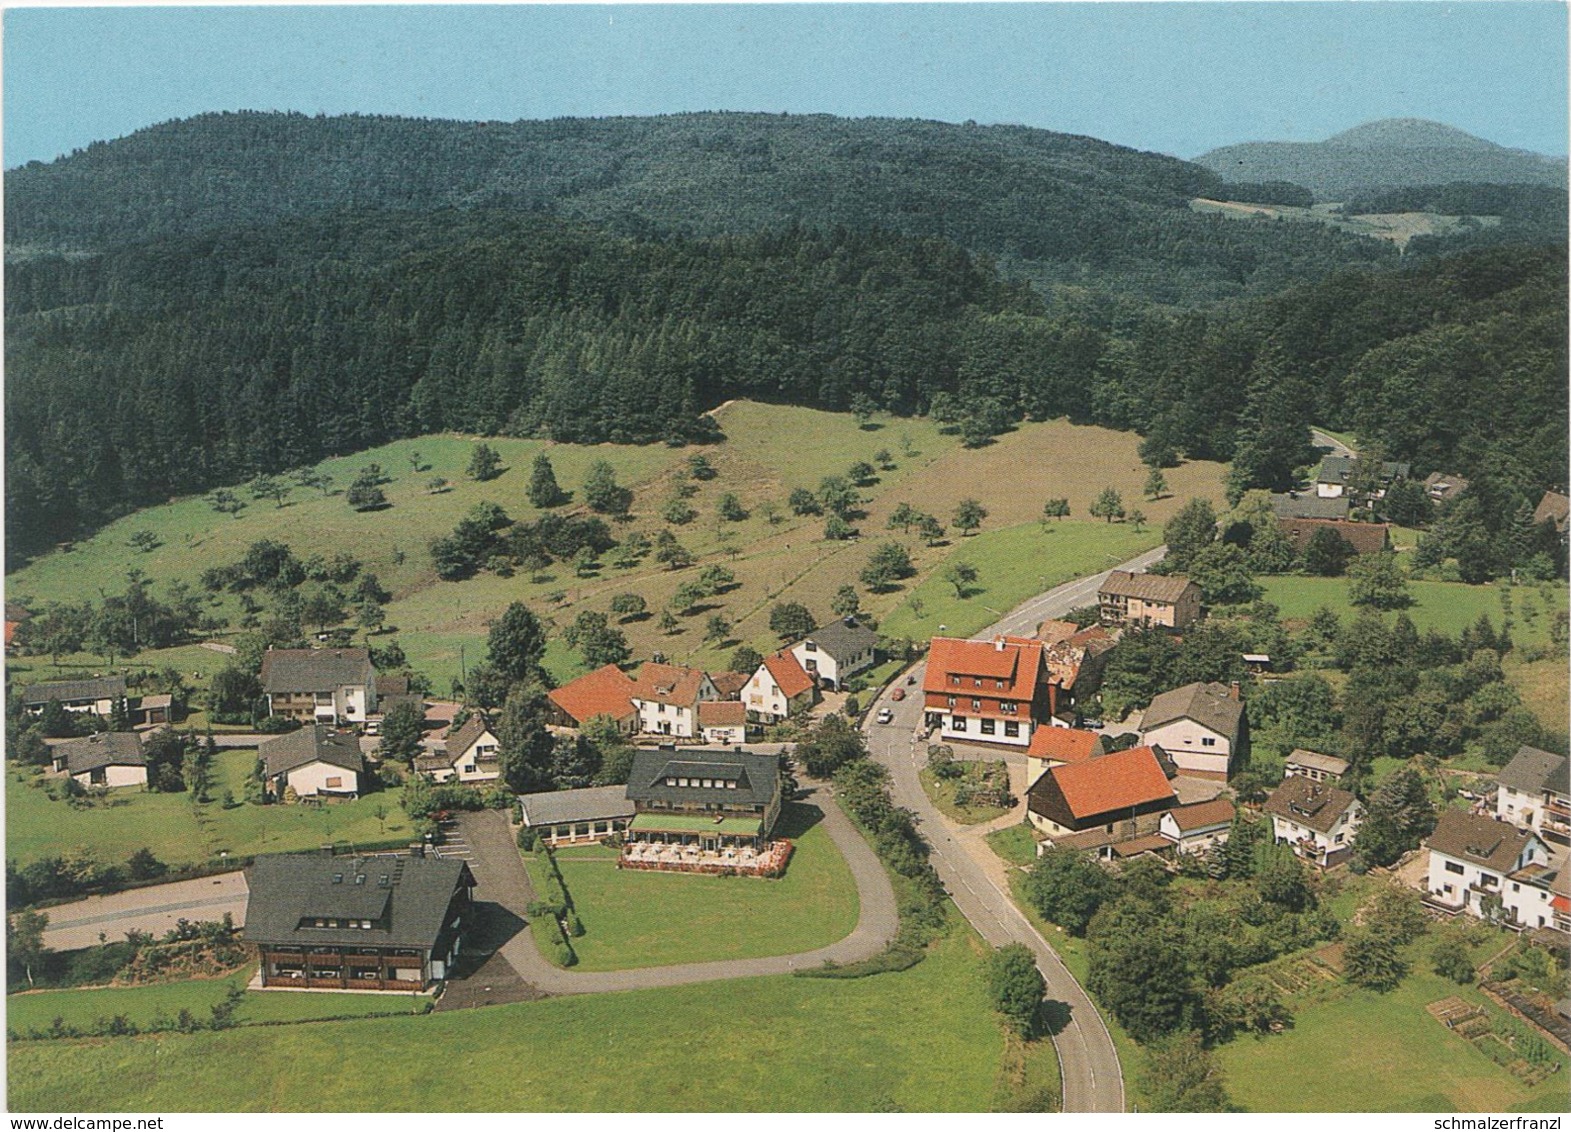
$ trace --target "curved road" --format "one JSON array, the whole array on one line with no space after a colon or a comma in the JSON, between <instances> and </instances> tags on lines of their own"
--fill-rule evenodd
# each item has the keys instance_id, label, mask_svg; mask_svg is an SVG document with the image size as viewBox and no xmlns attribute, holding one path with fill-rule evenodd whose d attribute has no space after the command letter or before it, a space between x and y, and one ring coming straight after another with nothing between
<instances>
[{"instance_id":1,"label":"curved road","mask_svg":"<svg viewBox=\"0 0 1571 1132\"><path fill-rule=\"evenodd\" d=\"M955 836L956 830L929 801L917 775L925 760L925 747L914 734L922 721L921 697L913 694L898 702L889 698L887 692L873 706L869 721L884 707L895 715L890 725L864 724L872 756L891 771L895 803L915 811L931 844L934 865L958 907L982 937L995 946L1018 942L1031 948L1047 983L1048 998L1067 1004L1070 1018L1053 1037L1058 1054L1063 1086L1064 1112L1120 1112L1124 1110L1123 1075L1116 1050L1097 1008L1048 943L1024 916L973 853L991 853L985 842L965 842ZM1107 571L1097 575L1072 581L1027 601L977 636L1034 634L1036 623L1094 602ZM1167 548L1159 547L1115 568L1138 571L1160 560ZM920 680L925 664L909 670Z\"/></svg>"},{"instance_id":2,"label":"curved road","mask_svg":"<svg viewBox=\"0 0 1571 1132\"><path fill-rule=\"evenodd\" d=\"M883 866L865 840L821 785L809 785L804 791L807 801L815 801L822 813L824 828L848 864L857 888L860 909L856 927L847 937L820 949L790 955L599 972L577 972L556 967L543 958L529 930L516 931L496 952L523 981L545 994L560 995L643 989L744 977L787 974L823 965L826 960L845 965L880 953L894 937L898 924L896 898ZM478 883L476 899L498 903L522 920L526 906L535 897L504 815L494 811L463 815L462 830L475 858L470 862Z\"/></svg>"}]
</instances>

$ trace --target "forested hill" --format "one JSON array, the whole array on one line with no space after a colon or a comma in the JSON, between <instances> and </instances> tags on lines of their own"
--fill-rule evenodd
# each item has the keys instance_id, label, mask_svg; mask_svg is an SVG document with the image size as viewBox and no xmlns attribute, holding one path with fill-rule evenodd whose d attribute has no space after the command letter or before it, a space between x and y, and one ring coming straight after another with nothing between
<instances>
[{"instance_id":1,"label":"forested hill","mask_svg":"<svg viewBox=\"0 0 1571 1132\"><path fill-rule=\"evenodd\" d=\"M364 116L316 117L238 111L164 123L46 164L35 162L6 174L5 236L12 249L105 249L128 240L206 233L352 209L491 208L549 213L628 234L727 235L800 225L821 230L882 228L910 235L940 237L999 259L1006 271L1043 283L1095 284L1166 303L1189 305L1241 294L1261 294L1344 267L1392 262L1394 252L1378 242L1312 226L1239 225L1188 211L1188 199L1218 194L1220 177L1200 166L1091 139L1022 127L955 125L928 121L721 113L658 117L475 123Z\"/></svg>"},{"instance_id":2,"label":"forested hill","mask_svg":"<svg viewBox=\"0 0 1571 1132\"><path fill-rule=\"evenodd\" d=\"M1242 486L1286 487L1306 453L1308 424L1350 422L1399 458L1493 482L1502 501L1531 498L1565 469L1565 269L1563 249L1504 248L1397 272L1353 273L1212 313L1150 310L1101 323L1050 307L1038 294L948 241L876 232L790 230L712 239L633 237L510 210L462 209L419 214L348 213L217 235L165 238L93 256L37 255L6 265L6 543L11 562L137 507L411 435L450 429L594 442L704 439L704 410L737 395L843 410L861 393L877 408L950 420L979 442L1024 416L1089 421L1138 430L1172 453L1234 461Z\"/></svg>"},{"instance_id":3,"label":"forested hill","mask_svg":"<svg viewBox=\"0 0 1571 1132\"><path fill-rule=\"evenodd\" d=\"M1218 148L1196 158L1196 162L1230 182L1288 181L1310 188L1321 200L1346 200L1349 196L1405 187L1460 182L1565 186L1567 160L1504 147L1442 124L1418 119L1389 119L1364 124L1320 142L1250 142Z\"/></svg>"}]
</instances>

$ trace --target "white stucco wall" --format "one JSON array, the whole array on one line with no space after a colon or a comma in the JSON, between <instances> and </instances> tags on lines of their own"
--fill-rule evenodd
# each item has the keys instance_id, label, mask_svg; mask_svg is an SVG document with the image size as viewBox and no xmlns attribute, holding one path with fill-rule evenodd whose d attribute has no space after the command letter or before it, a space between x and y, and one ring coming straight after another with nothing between
<instances>
[{"instance_id":1,"label":"white stucco wall","mask_svg":"<svg viewBox=\"0 0 1571 1132\"><path fill-rule=\"evenodd\" d=\"M1169 756L1180 770L1225 774L1228 770L1233 746L1229 739L1192 720L1180 719L1149 730L1142 730L1142 744L1160 746ZM1214 745L1208 747L1205 742L1208 738Z\"/></svg>"},{"instance_id":2,"label":"white stucco wall","mask_svg":"<svg viewBox=\"0 0 1571 1132\"><path fill-rule=\"evenodd\" d=\"M313 762L289 771L286 777L287 785L293 788L298 796L309 796L321 793L346 794L358 792L358 777L356 772L322 762ZM328 779L338 779L339 785L328 786Z\"/></svg>"}]
</instances>

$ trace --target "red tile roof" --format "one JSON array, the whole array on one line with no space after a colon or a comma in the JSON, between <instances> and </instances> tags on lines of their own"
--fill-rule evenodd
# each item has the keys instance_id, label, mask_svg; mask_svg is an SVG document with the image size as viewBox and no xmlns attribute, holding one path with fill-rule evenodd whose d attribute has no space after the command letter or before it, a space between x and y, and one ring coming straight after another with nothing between
<instances>
[{"instance_id":1,"label":"red tile roof","mask_svg":"<svg viewBox=\"0 0 1571 1132\"><path fill-rule=\"evenodd\" d=\"M924 683L924 692L949 694L985 692L991 697L1029 701L1034 697L1043 661L1043 642L1025 638L999 637L987 642L938 637L932 639ZM995 683L976 689L969 678L978 678ZM957 675L963 678L960 685L953 684L951 677ZM998 680L1006 682L1003 690L995 687Z\"/></svg>"},{"instance_id":2,"label":"red tile roof","mask_svg":"<svg viewBox=\"0 0 1571 1132\"><path fill-rule=\"evenodd\" d=\"M1027 752L1027 756L1066 764L1082 762L1101 754L1105 745L1103 737L1093 732L1049 726L1039 726L1034 731Z\"/></svg>"},{"instance_id":3,"label":"red tile roof","mask_svg":"<svg viewBox=\"0 0 1571 1132\"><path fill-rule=\"evenodd\" d=\"M699 703L697 713L700 725L704 727L721 727L744 726L746 722L746 707L741 701L707 701Z\"/></svg>"},{"instance_id":4,"label":"red tile roof","mask_svg":"<svg viewBox=\"0 0 1571 1132\"><path fill-rule=\"evenodd\" d=\"M1046 644L1051 645L1067 640L1081 630L1078 625L1069 621L1049 619L1039 624L1037 628L1037 638Z\"/></svg>"},{"instance_id":5,"label":"red tile roof","mask_svg":"<svg viewBox=\"0 0 1571 1132\"><path fill-rule=\"evenodd\" d=\"M548 696L558 708L581 724L598 715L608 715L619 720L636 713L630 697L635 686L634 681L613 664L608 664L551 691Z\"/></svg>"},{"instance_id":6,"label":"red tile roof","mask_svg":"<svg viewBox=\"0 0 1571 1132\"><path fill-rule=\"evenodd\" d=\"M1087 817L1174 798L1174 792L1164 768L1152 747L1141 746L1049 770L1071 811L1077 817Z\"/></svg>"},{"instance_id":7,"label":"red tile roof","mask_svg":"<svg viewBox=\"0 0 1571 1132\"><path fill-rule=\"evenodd\" d=\"M1234 805L1229 799L1219 797L1211 800L1177 807L1170 812L1180 831L1184 833L1205 827L1231 823L1236 813Z\"/></svg>"},{"instance_id":8,"label":"red tile roof","mask_svg":"<svg viewBox=\"0 0 1571 1132\"><path fill-rule=\"evenodd\" d=\"M630 695L635 699L690 708L694 705L706 676L702 670L647 661L640 669Z\"/></svg>"},{"instance_id":9,"label":"red tile roof","mask_svg":"<svg viewBox=\"0 0 1571 1132\"><path fill-rule=\"evenodd\" d=\"M791 651L783 649L766 657L762 663L788 700L809 691L814 685L814 681Z\"/></svg>"},{"instance_id":10,"label":"red tile roof","mask_svg":"<svg viewBox=\"0 0 1571 1132\"><path fill-rule=\"evenodd\" d=\"M1339 535L1360 555L1377 553L1389 548L1389 523L1361 523L1341 520L1292 518L1278 520L1279 530L1292 545L1295 552L1301 554L1318 530L1329 530Z\"/></svg>"}]
</instances>

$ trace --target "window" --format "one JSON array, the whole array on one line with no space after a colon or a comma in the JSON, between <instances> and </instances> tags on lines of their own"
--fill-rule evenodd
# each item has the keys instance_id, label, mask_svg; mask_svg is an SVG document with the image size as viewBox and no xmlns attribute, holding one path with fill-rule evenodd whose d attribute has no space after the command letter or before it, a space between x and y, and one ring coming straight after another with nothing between
<instances>
[{"instance_id":1,"label":"window","mask_svg":"<svg viewBox=\"0 0 1571 1132\"><path fill-rule=\"evenodd\" d=\"M961 677L957 674L951 674L951 683L958 686L961 682Z\"/></svg>"},{"instance_id":2,"label":"window","mask_svg":"<svg viewBox=\"0 0 1571 1132\"><path fill-rule=\"evenodd\" d=\"M974 697L971 701L972 710L977 711L982 711L982 701Z\"/></svg>"},{"instance_id":3,"label":"window","mask_svg":"<svg viewBox=\"0 0 1571 1132\"><path fill-rule=\"evenodd\" d=\"M1018 714L1018 704L1011 701L1005 701L1000 703L1000 711L1006 714Z\"/></svg>"},{"instance_id":4,"label":"window","mask_svg":"<svg viewBox=\"0 0 1571 1132\"><path fill-rule=\"evenodd\" d=\"M1204 747L1215 747L1217 740L1213 737L1201 737L1201 745Z\"/></svg>"},{"instance_id":5,"label":"window","mask_svg":"<svg viewBox=\"0 0 1571 1132\"><path fill-rule=\"evenodd\" d=\"M1002 690L1006 687L1004 680L998 680L994 682L997 689Z\"/></svg>"},{"instance_id":6,"label":"window","mask_svg":"<svg viewBox=\"0 0 1571 1132\"><path fill-rule=\"evenodd\" d=\"M1004 722L1004 734L1009 737L1019 737L1019 722L1010 720Z\"/></svg>"},{"instance_id":7,"label":"window","mask_svg":"<svg viewBox=\"0 0 1571 1132\"><path fill-rule=\"evenodd\" d=\"M955 708L957 704L957 699L953 696L949 696L947 699L947 706L951 709Z\"/></svg>"},{"instance_id":8,"label":"window","mask_svg":"<svg viewBox=\"0 0 1571 1132\"><path fill-rule=\"evenodd\" d=\"M956 732L965 732L967 728L967 722L966 717L952 717L952 730Z\"/></svg>"},{"instance_id":9,"label":"window","mask_svg":"<svg viewBox=\"0 0 1571 1132\"><path fill-rule=\"evenodd\" d=\"M973 677L973 686L979 689L982 685L982 681L980 677Z\"/></svg>"},{"instance_id":10,"label":"window","mask_svg":"<svg viewBox=\"0 0 1571 1132\"><path fill-rule=\"evenodd\" d=\"M987 735L991 735L995 733L996 729L996 724L994 720L990 719L982 719L980 722L980 733Z\"/></svg>"},{"instance_id":11,"label":"window","mask_svg":"<svg viewBox=\"0 0 1571 1132\"><path fill-rule=\"evenodd\" d=\"M804 649L808 652L816 652L817 648L816 644L810 640L804 641Z\"/></svg>"},{"instance_id":12,"label":"window","mask_svg":"<svg viewBox=\"0 0 1571 1132\"><path fill-rule=\"evenodd\" d=\"M333 776L325 778L325 785L329 788L338 788L342 786L342 776Z\"/></svg>"}]
</instances>

